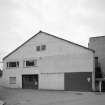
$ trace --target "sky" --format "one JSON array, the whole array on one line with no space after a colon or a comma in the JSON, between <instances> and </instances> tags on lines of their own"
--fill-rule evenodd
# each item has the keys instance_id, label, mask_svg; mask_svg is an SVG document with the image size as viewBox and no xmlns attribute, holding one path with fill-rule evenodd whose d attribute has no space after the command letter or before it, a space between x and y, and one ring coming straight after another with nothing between
<instances>
[{"instance_id":1,"label":"sky","mask_svg":"<svg viewBox=\"0 0 105 105\"><path fill-rule=\"evenodd\" d=\"M87 47L88 46L88 42L90 37L98 36L102 36L105 35L105 0L0 0L0 61L1 61L3 57L15 49L31 37L41 30L48 33L68 40Z\"/></svg>"}]
</instances>

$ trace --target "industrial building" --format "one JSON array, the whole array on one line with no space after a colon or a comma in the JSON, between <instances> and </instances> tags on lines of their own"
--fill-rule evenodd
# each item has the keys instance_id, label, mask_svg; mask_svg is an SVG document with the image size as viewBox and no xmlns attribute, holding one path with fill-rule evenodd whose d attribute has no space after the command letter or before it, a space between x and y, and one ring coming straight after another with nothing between
<instances>
[{"instance_id":1,"label":"industrial building","mask_svg":"<svg viewBox=\"0 0 105 105\"><path fill-rule=\"evenodd\" d=\"M5 86L13 88L28 88L41 89L56 90L60 90L79 91L92 91L95 89L94 80L94 51L89 49L85 47L66 40L49 34L41 31L39 32L9 54L3 58L4 67L3 74L3 80L4 86Z\"/></svg>"},{"instance_id":2,"label":"industrial building","mask_svg":"<svg viewBox=\"0 0 105 105\"><path fill-rule=\"evenodd\" d=\"M92 37L90 38L88 46L89 48L94 50L95 52L95 83L96 91L105 91L105 36L99 36L97 37Z\"/></svg>"}]
</instances>

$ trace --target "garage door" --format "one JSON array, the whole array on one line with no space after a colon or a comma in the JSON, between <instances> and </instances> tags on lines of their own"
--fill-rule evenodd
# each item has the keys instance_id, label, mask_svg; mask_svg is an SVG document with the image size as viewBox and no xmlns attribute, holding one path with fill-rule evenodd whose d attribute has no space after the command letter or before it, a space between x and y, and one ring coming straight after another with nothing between
<instances>
[{"instance_id":1,"label":"garage door","mask_svg":"<svg viewBox=\"0 0 105 105\"><path fill-rule=\"evenodd\" d=\"M65 84L64 82L65 86L65 90L76 91L92 91L92 73L90 72L75 72L71 73L65 73Z\"/></svg>"}]
</instances>

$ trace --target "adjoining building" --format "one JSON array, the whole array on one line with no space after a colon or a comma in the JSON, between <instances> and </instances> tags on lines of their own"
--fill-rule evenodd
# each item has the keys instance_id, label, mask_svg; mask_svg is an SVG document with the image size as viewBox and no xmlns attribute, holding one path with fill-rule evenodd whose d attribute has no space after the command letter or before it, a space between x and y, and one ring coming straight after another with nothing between
<instances>
[{"instance_id":1,"label":"adjoining building","mask_svg":"<svg viewBox=\"0 0 105 105\"><path fill-rule=\"evenodd\" d=\"M63 39L49 34L41 31L39 32L16 49L5 57L3 59L4 64L3 79L5 84L3 85L8 87L17 88L31 88L40 89L57 90L61 90L80 91L91 91L95 89L94 84L94 52L88 48Z\"/></svg>"},{"instance_id":2,"label":"adjoining building","mask_svg":"<svg viewBox=\"0 0 105 105\"><path fill-rule=\"evenodd\" d=\"M92 37L90 38L88 46L89 48L94 50L95 52L95 77L96 91L105 91L105 36L100 36L98 37Z\"/></svg>"}]
</instances>

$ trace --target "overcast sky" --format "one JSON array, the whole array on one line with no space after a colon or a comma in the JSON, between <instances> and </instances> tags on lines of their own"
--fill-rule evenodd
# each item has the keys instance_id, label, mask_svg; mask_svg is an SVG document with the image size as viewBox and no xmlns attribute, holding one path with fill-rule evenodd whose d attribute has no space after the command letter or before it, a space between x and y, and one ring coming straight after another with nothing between
<instances>
[{"instance_id":1,"label":"overcast sky","mask_svg":"<svg viewBox=\"0 0 105 105\"><path fill-rule=\"evenodd\" d=\"M20 45L35 34L40 30L44 31L46 32L60 37L82 45L87 47L88 43L89 37L96 36L101 36L105 35L105 0L0 0L0 59Z\"/></svg>"}]
</instances>

